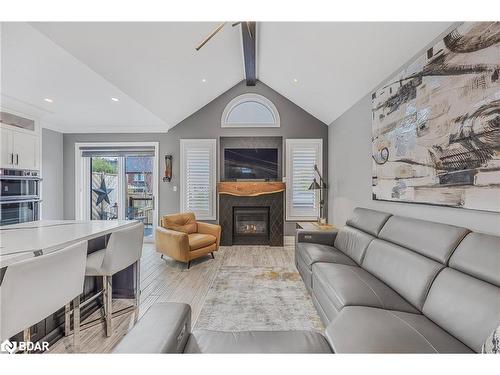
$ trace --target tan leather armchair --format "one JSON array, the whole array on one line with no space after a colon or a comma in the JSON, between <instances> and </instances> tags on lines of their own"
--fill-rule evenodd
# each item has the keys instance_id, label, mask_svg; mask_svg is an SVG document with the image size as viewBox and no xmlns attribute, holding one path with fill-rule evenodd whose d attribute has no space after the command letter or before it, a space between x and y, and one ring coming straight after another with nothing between
<instances>
[{"instance_id":1,"label":"tan leather armchair","mask_svg":"<svg viewBox=\"0 0 500 375\"><path fill-rule=\"evenodd\" d=\"M213 253L219 249L221 233L221 226L214 224L210 224L196 221L195 214L190 212L170 215L166 215L161 218L161 226L156 229L155 239L156 251L166 255L178 261L186 263L188 270L192 260L210 253L214 259Z\"/></svg>"}]
</instances>

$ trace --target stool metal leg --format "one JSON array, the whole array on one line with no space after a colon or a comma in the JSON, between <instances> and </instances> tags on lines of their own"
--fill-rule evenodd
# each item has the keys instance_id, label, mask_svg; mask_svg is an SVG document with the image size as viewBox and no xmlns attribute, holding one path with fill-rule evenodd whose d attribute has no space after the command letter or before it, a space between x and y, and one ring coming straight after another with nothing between
<instances>
[{"instance_id":1,"label":"stool metal leg","mask_svg":"<svg viewBox=\"0 0 500 375\"><path fill-rule=\"evenodd\" d=\"M134 313L134 324L137 323L139 310L140 296L141 291L140 288L140 260L138 260L135 265L135 297L134 304L135 308Z\"/></svg>"},{"instance_id":2,"label":"stool metal leg","mask_svg":"<svg viewBox=\"0 0 500 375\"><path fill-rule=\"evenodd\" d=\"M70 322L71 308L70 303L69 303L65 305L65 330L64 332L65 336L69 336L70 334Z\"/></svg>"},{"instance_id":3,"label":"stool metal leg","mask_svg":"<svg viewBox=\"0 0 500 375\"><path fill-rule=\"evenodd\" d=\"M112 276L103 276L103 284L104 292L103 296L104 302L105 319L106 331L106 336L110 338L112 331Z\"/></svg>"},{"instance_id":4,"label":"stool metal leg","mask_svg":"<svg viewBox=\"0 0 500 375\"><path fill-rule=\"evenodd\" d=\"M31 327L24 329L23 334L23 340L27 346L30 341L31 341ZM24 354L29 354L30 352L27 348L24 352Z\"/></svg>"},{"instance_id":5,"label":"stool metal leg","mask_svg":"<svg viewBox=\"0 0 500 375\"><path fill-rule=\"evenodd\" d=\"M73 301L73 324L74 328L73 333L73 342L74 352L79 352L80 340L80 296L77 296Z\"/></svg>"}]
</instances>

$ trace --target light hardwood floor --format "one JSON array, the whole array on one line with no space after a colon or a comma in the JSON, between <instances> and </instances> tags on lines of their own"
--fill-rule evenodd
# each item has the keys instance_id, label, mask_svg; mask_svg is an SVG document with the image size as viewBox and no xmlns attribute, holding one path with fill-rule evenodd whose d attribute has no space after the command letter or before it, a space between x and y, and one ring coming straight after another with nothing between
<instances>
[{"instance_id":1,"label":"light hardwood floor","mask_svg":"<svg viewBox=\"0 0 500 375\"><path fill-rule=\"evenodd\" d=\"M192 262L191 268L187 270L185 265L166 258L162 260L159 255L154 249L154 244L145 244L141 261L141 294L139 310L139 320L155 302L182 302L190 304L192 309L192 327L195 325L210 287L214 280L221 265L234 266L263 267L267 266L278 267L294 267L293 252L293 247L240 246L222 247L215 254L215 261L209 256L201 258ZM82 331L81 336L80 352L87 353L109 353L133 325L133 317L132 312L113 318L113 331L111 337L105 337L103 325L97 325ZM72 353L72 335L60 340L49 349L49 353ZM113 300L113 307L114 311L132 303L126 300ZM98 312L88 319L93 319L98 316Z\"/></svg>"}]
</instances>

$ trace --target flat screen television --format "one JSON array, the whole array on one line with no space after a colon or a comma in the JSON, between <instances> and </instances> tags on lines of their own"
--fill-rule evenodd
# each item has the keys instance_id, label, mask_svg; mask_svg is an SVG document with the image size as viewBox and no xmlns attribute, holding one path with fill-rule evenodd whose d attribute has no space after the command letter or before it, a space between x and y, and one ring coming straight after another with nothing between
<instances>
[{"instance_id":1,"label":"flat screen television","mask_svg":"<svg viewBox=\"0 0 500 375\"><path fill-rule=\"evenodd\" d=\"M275 148L253 148L249 149L241 148L226 148L224 151L224 164L225 180L233 181L236 180L257 180L276 181L278 178L278 150Z\"/></svg>"}]
</instances>

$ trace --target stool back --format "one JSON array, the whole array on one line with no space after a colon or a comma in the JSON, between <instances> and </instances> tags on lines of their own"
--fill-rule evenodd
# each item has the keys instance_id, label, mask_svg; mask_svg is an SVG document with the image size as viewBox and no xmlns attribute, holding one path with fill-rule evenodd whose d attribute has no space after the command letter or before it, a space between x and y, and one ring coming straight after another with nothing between
<instances>
[{"instance_id":1,"label":"stool back","mask_svg":"<svg viewBox=\"0 0 500 375\"><path fill-rule=\"evenodd\" d=\"M110 276L124 269L138 261L142 255L142 251L144 231L144 224L140 222L130 227L119 230L112 233L108 242L103 260L102 267L103 275Z\"/></svg>"},{"instance_id":2,"label":"stool back","mask_svg":"<svg viewBox=\"0 0 500 375\"><path fill-rule=\"evenodd\" d=\"M44 319L64 306L83 292L87 247L86 240L48 254L30 258L8 266L0 286L0 341L7 339Z\"/></svg>"}]
</instances>

